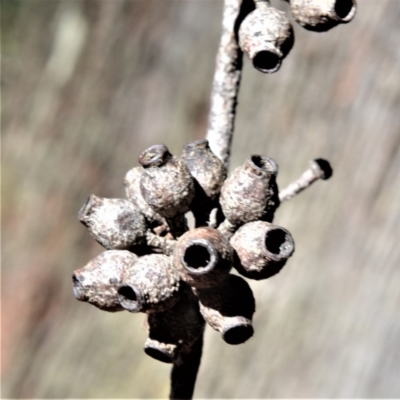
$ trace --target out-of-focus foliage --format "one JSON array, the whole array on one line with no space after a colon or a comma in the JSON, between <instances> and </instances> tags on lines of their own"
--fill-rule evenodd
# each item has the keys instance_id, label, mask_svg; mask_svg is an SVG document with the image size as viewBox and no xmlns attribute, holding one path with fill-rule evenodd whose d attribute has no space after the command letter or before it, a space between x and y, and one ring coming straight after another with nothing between
<instances>
[{"instance_id":1,"label":"out-of-focus foliage","mask_svg":"<svg viewBox=\"0 0 400 400\"><path fill-rule=\"evenodd\" d=\"M103 197L123 197L123 174L137 163L138 154L149 145L163 142L177 155L185 142L205 136L209 97L220 28L222 1L90 0L31 1L8 0L2 2L2 362L2 396L9 398L127 398L160 397L168 395L170 366L152 360L141 351L146 335L142 316L125 313L108 314L73 299L71 273L102 251L77 220L77 212L91 192ZM273 157L280 164L279 185L284 186L306 169L310 158L329 158L335 170L332 180L318 184L279 209L274 222L290 229L296 242L296 252L280 274L268 280L251 283L256 295L255 336L242 346L227 346L214 331L207 330L204 354L195 394L199 398L310 397L400 397L400 337L400 210L400 45L400 2L387 0L359 1L359 13L353 22L321 35L295 27L296 44L278 74L263 76L246 63L240 96L231 167L241 164L249 154L260 153Z\"/></svg>"}]
</instances>

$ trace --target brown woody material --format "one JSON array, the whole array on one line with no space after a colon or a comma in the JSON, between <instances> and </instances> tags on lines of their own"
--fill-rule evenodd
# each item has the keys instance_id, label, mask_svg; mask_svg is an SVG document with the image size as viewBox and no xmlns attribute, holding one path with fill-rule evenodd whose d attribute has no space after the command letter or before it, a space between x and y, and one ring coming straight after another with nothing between
<instances>
[{"instance_id":1,"label":"brown woody material","mask_svg":"<svg viewBox=\"0 0 400 400\"><path fill-rule=\"evenodd\" d=\"M287 55L293 46L294 40L294 34L293 29L285 13L270 6L269 1L256 1L256 9L247 16L242 23L239 30L239 44L243 52L247 54L256 69L264 73L272 73L278 71L281 65L282 61Z\"/></svg>"},{"instance_id":2,"label":"brown woody material","mask_svg":"<svg viewBox=\"0 0 400 400\"><path fill-rule=\"evenodd\" d=\"M140 184L141 192L145 200L155 212L166 218L171 231L175 237L180 236L183 232L187 230L186 221L183 214L189 210L195 192L194 181L186 164L180 159L172 155L164 144L151 146L140 155L139 160L144 169L141 175Z\"/></svg>"},{"instance_id":3,"label":"brown woody material","mask_svg":"<svg viewBox=\"0 0 400 400\"><path fill-rule=\"evenodd\" d=\"M139 208L144 215L150 227L154 226L158 226L166 223L165 220L150 207L143 197L140 188L140 181L141 175L143 171L143 167L138 166L133 168L127 172L123 181L127 198L139 207Z\"/></svg>"},{"instance_id":4,"label":"brown woody material","mask_svg":"<svg viewBox=\"0 0 400 400\"><path fill-rule=\"evenodd\" d=\"M191 209L196 219L197 226L205 225L208 221L211 210L218 205L218 201L222 185L227 176L227 171L221 160L211 151L207 140L199 140L187 143L184 147L182 158L194 179L195 187L195 195L191 205Z\"/></svg>"},{"instance_id":5,"label":"brown woody material","mask_svg":"<svg viewBox=\"0 0 400 400\"><path fill-rule=\"evenodd\" d=\"M253 335L254 331L252 324L252 317L255 311L255 300L251 288L243 278L235 275L228 275L228 277L218 286L207 289L194 289L200 303L200 311L203 317L212 328L221 333L223 340L229 344L239 344L245 342Z\"/></svg>"},{"instance_id":6,"label":"brown woody material","mask_svg":"<svg viewBox=\"0 0 400 400\"><path fill-rule=\"evenodd\" d=\"M291 11L294 19L304 28L313 31L321 32L326 31L340 24L350 22L355 16L357 7L355 0L290 0Z\"/></svg>"},{"instance_id":7,"label":"brown woody material","mask_svg":"<svg viewBox=\"0 0 400 400\"><path fill-rule=\"evenodd\" d=\"M332 168L330 164L327 160L323 159L315 159L310 162L310 167L295 181L290 184L283 190L279 192L279 196L280 202L283 202L289 200L302 191L310 186L319 179L323 180L327 180L332 176L333 172Z\"/></svg>"},{"instance_id":8,"label":"brown woody material","mask_svg":"<svg viewBox=\"0 0 400 400\"><path fill-rule=\"evenodd\" d=\"M76 298L80 301L87 302L105 311L115 312L123 310L118 299L117 290L122 281L122 277L123 271L131 268L138 258L135 254L125 250L110 250L102 253L89 262L86 266L75 271L72 277L73 283L73 292Z\"/></svg>"},{"instance_id":9,"label":"brown woody material","mask_svg":"<svg viewBox=\"0 0 400 400\"><path fill-rule=\"evenodd\" d=\"M79 212L78 217L81 223L87 227L90 233L101 245L107 249L135 249L135 247L143 245L145 241L146 223L143 215L138 208L130 201L123 199L111 199L98 197L92 194L88 199Z\"/></svg>"},{"instance_id":10,"label":"brown woody material","mask_svg":"<svg viewBox=\"0 0 400 400\"><path fill-rule=\"evenodd\" d=\"M256 155L252 155L243 165L235 169L225 182L221 190L220 203L226 219L218 228L223 234L228 236L234 232L238 227L248 222L259 220L272 221L275 211L279 205L278 189L276 181L276 177L278 172L278 166L274 160L266 156Z\"/></svg>"},{"instance_id":11,"label":"brown woody material","mask_svg":"<svg viewBox=\"0 0 400 400\"><path fill-rule=\"evenodd\" d=\"M202 228L193 229L183 235L178 241L175 248L173 256L174 267L179 271L181 279L193 287L200 288L205 288L215 286L221 283L228 276L229 272L233 265L233 251L232 247L228 241L220 232L215 229L207 227L200 227Z\"/></svg>"},{"instance_id":12,"label":"brown woody material","mask_svg":"<svg viewBox=\"0 0 400 400\"><path fill-rule=\"evenodd\" d=\"M163 312L157 312L149 313L147 319L149 332L149 336L144 347L146 354L162 362L172 363L177 357L180 351L186 348L190 348L203 333L205 322L200 313L197 298L189 287L182 282L179 301L171 308Z\"/></svg>"},{"instance_id":13,"label":"brown woody material","mask_svg":"<svg viewBox=\"0 0 400 400\"><path fill-rule=\"evenodd\" d=\"M287 229L269 223L264 221L255 221L246 224L240 228L233 236L230 241L235 251L235 269L242 275L248 278L257 280L266 279L276 274L280 271L294 251L295 247L293 239L290 233Z\"/></svg>"},{"instance_id":14,"label":"brown woody material","mask_svg":"<svg viewBox=\"0 0 400 400\"><path fill-rule=\"evenodd\" d=\"M122 277L122 283L118 288L118 298L121 305L126 310L134 313L139 312L160 312L172 307L176 303L179 298L179 293L180 281L178 272L171 266L171 259L165 255L155 254L152 254L139 257L131 268L124 270Z\"/></svg>"}]
</instances>

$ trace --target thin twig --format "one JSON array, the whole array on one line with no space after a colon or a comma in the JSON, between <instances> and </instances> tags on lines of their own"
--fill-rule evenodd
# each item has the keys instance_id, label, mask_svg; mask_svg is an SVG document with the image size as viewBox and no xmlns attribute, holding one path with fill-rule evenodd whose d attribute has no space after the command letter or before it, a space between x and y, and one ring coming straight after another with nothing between
<instances>
[{"instance_id":1,"label":"thin twig","mask_svg":"<svg viewBox=\"0 0 400 400\"><path fill-rule=\"evenodd\" d=\"M222 25L222 33L220 45L217 55L216 63L216 67L212 89L208 131L206 137L209 142L211 150L223 161L224 165L228 168L233 135L238 93L241 79L242 63L243 54L238 45L237 34L240 23L247 14L254 9L254 4L252 0L225 0L224 5Z\"/></svg>"},{"instance_id":2,"label":"thin twig","mask_svg":"<svg viewBox=\"0 0 400 400\"><path fill-rule=\"evenodd\" d=\"M279 198L281 203L285 201L289 200L302 191L310 186L319 179L326 180L331 177L333 172L331 167L328 161L323 159L317 159L310 162L310 167L295 181L291 183L284 189L279 193Z\"/></svg>"}]
</instances>

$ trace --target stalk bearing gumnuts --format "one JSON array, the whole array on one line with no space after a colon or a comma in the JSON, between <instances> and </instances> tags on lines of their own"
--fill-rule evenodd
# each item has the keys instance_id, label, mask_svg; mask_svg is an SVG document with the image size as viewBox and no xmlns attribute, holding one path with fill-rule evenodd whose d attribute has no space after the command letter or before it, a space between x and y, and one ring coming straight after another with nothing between
<instances>
[{"instance_id":1,"label":"stalk bearing gumnuts","mask_svg":"<svg viewBox=\"0 0 400 400\"><path fill-rule=\"evenodd\" d=\"M231 237L230 241L235 251L235 269L242 275L248 278L257 280L266 279L278 273L286 263L289 257L293 254L295 247L293 239L290 233L287 229L269 223L264 221L256 221L245 224Z\"/></svg>"}]
</instances>

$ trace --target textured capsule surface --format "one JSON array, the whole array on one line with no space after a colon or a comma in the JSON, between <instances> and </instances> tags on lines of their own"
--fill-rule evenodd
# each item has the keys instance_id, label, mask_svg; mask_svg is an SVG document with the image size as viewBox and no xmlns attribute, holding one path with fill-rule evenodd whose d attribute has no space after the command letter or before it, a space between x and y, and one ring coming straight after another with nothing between
<instances>
[{"instance_id":1,"label":"textured capsule surface","mask_svg":"<svg viewBox=\"0 0 400 400\"><path fill-rule=\"evenodd\" d=\"M235 269L242 275L248 278L257 280L266 279L278 273L286 263L288 259L293 253L295 249L293 238L288 230L279 226L263 221L255 221L243 225L233 236L230 241L235 251Z\"/></svg>"},{"instance_id":2,"label":"textured capsule surface","mask_svg":"<svg viewBox=\"0 0 400 400\"><path fill-rule=\"evenodd\" d=\"M91 195L78 214L80 222L88 228L90 233L101 245L107 249L131 249L144 244L146 228L146 222L144 217L138 208L130 201L123 199L115 199L101 198L94 195Z\"/></svg>"},{"instance_id":3,"label":"textured capsule surface","mask_svg":"<svg viewBox=\"0 0 400 400\"><path fill-rule=\"evenodd\" d=\"M125 270L129 270L138 258L135 254L125 250L110 250L102 253L91 261L84 267L75 271L73 275L73 291L76 298L81 301L86 302L106 311L122 311L123 307L119 303L117 291L122 281L122 275Z\"/></svg>"},{"instance_id":4,"label":"textured capsule surface","mask_svg":"<svg viewBox=\"0 0 400 400\"><path fill-rule=\"evenodd\" d=\"M308 30L320 32L326 31L342 23L348 23L353 19L356 13L356 0L290 0L291 11L294 19L303 27Z\"/></svg>"},{"instance_id":5,"label":"textured capsule surface","mask_svg":"<svg viewBox=\"0 0 400 400\"><path fill-rule=\"evenodd\" d=\"M256 9L247 15L240 27L239 32L239 44L243 52L245 52L252 61L254 67L260 71L266 73L272 73L278 71L281 65L282 61L287 55L293 46L294 40L294 34L293 29L285 13L270 6L265 2L259 2Z\"/></svg>"}]
</instances>

